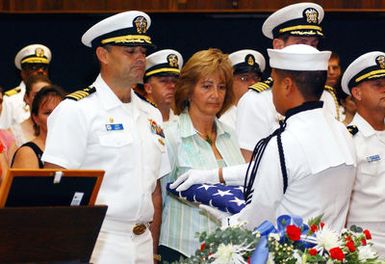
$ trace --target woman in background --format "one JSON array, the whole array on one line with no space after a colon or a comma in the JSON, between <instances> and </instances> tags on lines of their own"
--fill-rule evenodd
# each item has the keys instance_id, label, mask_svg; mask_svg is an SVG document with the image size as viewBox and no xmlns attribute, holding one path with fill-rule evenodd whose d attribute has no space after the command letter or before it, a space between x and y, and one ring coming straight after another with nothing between
<instances>
[{"instance_id":1,"label":"woman in background","mask_svg":"<svg viewBox=\"0 0 385 264\"><path fill-rule=\"evenodd\" d=\"M32 108L32 103L34 98L38 91L44 87L52 84L48 77L46 75L42 75L33 75L29 77L26 81L26 92L24 98L24 100L28 106L31 111ZM32 115L27 119L22 122L22 123L11 126L11 130L16 138L16 143L18 147L25 143L30 141L34 139L35 136L34 133Z\"/></svg>"},{"instance_id":2,"label":"woman in background","mask_svg":"<svg viewBox=\"0 0 385 264\"><path fill-rule=\"evenodd\" d=\"M60 87L54 85L50 85L41 89L35 96L32 103L31 116L33 122L34 134L36 137L32 140L22 145L16 152L13 158L11 168L43 168L43 164L41 158L45 148L45 142L47 134L47 118L60 102L64 99L65 93Z\"/></svg>"},{"instance_id":3,"label":"woman in background","mask_svg":"<svg viewBox=\"0 0 385 264\"><path fill-rule=\"evenodd\" d=\"M233 81L233 70L227 55L216 49L210 49L196 52L183 67L180 74L180 78L176 85L176 114L180 114L179 119L170 121L165 127L165 131L168 153L172 169L171 173L162 179L163 203L163 209L159 253L164 261L172 262L182 257L188 257L194 254L199 245L199 240L195 236L197 232L212 232L219 226L197 207L191 206L166 193L164 188L168 182L173 182L180 175L190 169L218 169L219 167L236 165L244 163L234 132L230 128L219 121L218 117L228 109L233 99L232 87Z\"/></svg>"}]
</instances>

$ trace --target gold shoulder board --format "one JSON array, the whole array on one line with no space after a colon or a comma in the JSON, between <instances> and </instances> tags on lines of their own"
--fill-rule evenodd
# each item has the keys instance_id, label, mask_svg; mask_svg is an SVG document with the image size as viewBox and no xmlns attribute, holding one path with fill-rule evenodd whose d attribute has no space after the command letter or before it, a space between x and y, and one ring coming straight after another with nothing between
<instances>
[{"instance_id":1,"label":"gold shoulder board","mask_svg":"<svg viewBox=\"0 0 385 264\"><path fill-rule=\"evenodd\" d=\"M81 90L78 90L72 93L68 94L65 98L70 99L77 101L78 101L85 98L96 91L95 87L88 87Z\"/></svg>"},{"instance_id":2,"label":"gold shoulder board","mask_svg":"<svg viewBox=\"0 0 385 264\"><path fill-rule=\"evenodd\" d=\"M5 96L11 96L17 94L21 91L21 88L19 87L15 87L17 88L14 88L5 92L4 93Z\"/></svg>"},{"instance_id":3,"label":"gold shoulder board","mask_svg":"<svg viewBox=\"0 0 385 264\"><path fill-rule=\"evenodd\" d=\"M273 79L270 77L264 81L260 82L258 82L250 86L249 89L256 91L258 93L262 92L263 91L267 90L271 88L273 84Z\"/></svg>"},{"instance_id":4,"label":"gold shoulder board","mask_svg":"<svg viewBox=\"0 0 385 264\"><path fill-rule=\"evenodd\" d=\"M324 90L329 91L327 92L335 93L334 88L328 85L325 85L324 88Z\"/></svg>"}]
</instances>

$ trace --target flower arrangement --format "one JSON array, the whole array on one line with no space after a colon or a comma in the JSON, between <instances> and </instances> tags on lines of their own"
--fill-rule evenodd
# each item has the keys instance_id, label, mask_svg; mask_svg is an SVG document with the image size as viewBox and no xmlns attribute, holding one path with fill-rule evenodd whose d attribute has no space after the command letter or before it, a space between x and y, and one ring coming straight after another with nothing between
<instances>
[{"instance_id":1,"label":"flower arrangement","mask_svg":"<svg viewBox=\"0 0 385 264\"><path fill-rule=\"evenodd\" d=\"M260 238L259 232L253 232L244 228L242 225L223 228L217 228L211 235L204 232L199 235L199 239L201 242L201 248L197 250L195 255L187 259L179 261L179 263L200 264L204 263L227 264L231 263L238 264L246 264L255 248Z\"/></svg>"},{"instance_id":2,"label":"flower arrangement","mask_svg":"<svg viewBox=\"0 0 385 264\"><path fill-rule=\"evenodd\" d=\"M284 215L277 218L277 228L271 222L266 221L253 231L246 230L243 225L236 226L218 229L213 233L208 235L206 232L200 233L201 249L196 251L195 255L179 263L200 263L231 264L242 264L246 263L255 264L271 264L275 263L300 264L310 263L319 264L345 263L354 264L366 264L385 263L379 260L371 242L371 235L369 230L364 230L358 226L353 226L349 229L344 229L339 233L332 230L322 222L320 217L309 220L307 224L304 224L301 218Z\"/></svg>"}]
</instances>

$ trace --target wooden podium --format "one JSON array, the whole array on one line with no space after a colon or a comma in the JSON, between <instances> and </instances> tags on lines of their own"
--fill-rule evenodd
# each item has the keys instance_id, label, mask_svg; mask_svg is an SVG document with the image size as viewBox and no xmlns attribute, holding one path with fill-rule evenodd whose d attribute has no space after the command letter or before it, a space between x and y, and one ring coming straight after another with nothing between
<instances>
[{"instance_id":1,"label":"wooden podium","mask_svg":"<svg viewBox=\"0 0 385 264\"><path fill-rule=\"evenodd\" d=\"M101 227L107 210L107 206L93 206L102 181L104 171L88 170L62 170L44 169L38 170L10 169L0 185L0 263L89 263L90 258Z\"/></svg>"},{"instance_id":2,"label":"wooden podium","mask_svg":"<svg viewBox=\"0 0 385 264\"><path fill-rule=\"evenodd\" d=\"M107 206L78 206L74 207L30 207L4 208L0 209L0 263L45 263L60 262L89 263L90 258L100 229L107 210Z\"/></svg>"}]
</instances>

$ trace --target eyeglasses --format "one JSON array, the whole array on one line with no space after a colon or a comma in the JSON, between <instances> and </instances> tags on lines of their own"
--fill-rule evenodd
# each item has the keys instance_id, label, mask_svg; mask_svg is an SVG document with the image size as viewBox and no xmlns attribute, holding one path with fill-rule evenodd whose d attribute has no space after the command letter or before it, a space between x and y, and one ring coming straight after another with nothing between
<instances>
[{"instance_id":1,"label":"eyeglasses","mask_svg":"<svg viewBox=\"0 0 385 264\"><path fill-rule=\"evenodd\" d=\"M248 82L251 81L256 82L260 81L261 78L258 76L254 74L243 74L241 75L236 75L236 79L237 77L240 81L244 82Z\"/></svg>"}]
</instances>

